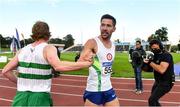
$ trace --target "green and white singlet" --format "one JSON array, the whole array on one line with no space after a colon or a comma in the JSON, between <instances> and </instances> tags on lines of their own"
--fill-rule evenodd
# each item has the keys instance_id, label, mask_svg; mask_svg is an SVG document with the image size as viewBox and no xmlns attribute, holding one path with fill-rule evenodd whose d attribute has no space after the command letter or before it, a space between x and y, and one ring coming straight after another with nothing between
<instances>
[{"instance_id":1,"label":"green and white singlet","mask_svg":"<svg viewBox=\"0 0 180 107\"><path fill-rule=\"evenodd\" d=\"M112 65L115 55L115 47L113 43L111 42L112 43L111 48L106 48L103 44L98 37L94 38L95 42L96 41L98 49L97 50L96 56L95 56L93 65L90 67L89 68L89 75L87 81L87 85L86 90L88 91L95 92L106 91L112 88L112 87L110 79L112 71Z\"/></svg>"},{"instance_id":2,"label":"green and white singlet","mask_svg":"<svg viewBox=\"0 0 180 107\"><path fill-rule=\"evenodd\" d=\"M50 64L44 59L43 52L44 47L47 46L47 43L42 43L34 47L30 44L31 45L28 45L22 49L18 56L19 65L18 68L19 73L18 75L17 86L17 90L20 91L24 91L41 92L50 92L51 88L52 74L51 74L52 72Z\"/></svg>"}]
</instances>

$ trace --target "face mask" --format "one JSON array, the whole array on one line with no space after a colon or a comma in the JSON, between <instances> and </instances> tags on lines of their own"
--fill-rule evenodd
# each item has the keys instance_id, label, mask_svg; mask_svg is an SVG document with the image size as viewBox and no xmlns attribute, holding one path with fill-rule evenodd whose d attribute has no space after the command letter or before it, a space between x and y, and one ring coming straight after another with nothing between
<instances>
[{"instance_id":1,"label":"face mask","mask_svg":"<svg viewBox=\"0 0 180 107\"><path fill-rule=\"evenodd\" d=\"M152 49L152 52L155 54L160 54L161 52L161 50L159 49Z\"/></svg>"}]
</instances>

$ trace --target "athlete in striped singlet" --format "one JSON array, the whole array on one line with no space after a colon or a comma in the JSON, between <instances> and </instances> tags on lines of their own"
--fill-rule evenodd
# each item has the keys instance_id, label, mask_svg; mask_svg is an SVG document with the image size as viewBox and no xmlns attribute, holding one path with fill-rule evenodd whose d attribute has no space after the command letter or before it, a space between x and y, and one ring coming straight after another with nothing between
<instances>
[{"instance_id":1,"label":"athlete in striped singlet","mask_svg":"<svg viewBox=\"0 0 180 107\"><path fill-rule=\"evenodd\" d=\"M48 45L47 43L51 35L50 36L49 28L48 24L44 22L39 21L34 24L34 25L32 29L32 35L31 37L36 41L31 44L28 45L20 50L16 55L4 68L2 72L4 76L8 78L11 82L17 83L17 92L15 97L14 98L12 106L52 106L53 104L50 94L51 87L52 81L52 67L57 71L65 71L81 69L81 68L88 67L92 64L91 57L93 56L89 56L89 60L88 61L80 62L74 62L60 61L57 55L57 51L55 47L51 45ZM17 79L16 77L11 71L16 68L17 68L18 74Z\"/></svg>"},{"instance_id":2,"label":"athlete in striped singlet","mask_svg":"<svg viewBox=\"0 0 180 107\"><path fill-rule=\"evenodd\" d=\"M116 21L114 17L110 15L106 14L104 15L103 15L101 19L101 23L100 27L101 35L92 39L89 39L84 46L84 48L81 54L79 61L86 60L87 60L86 57L87 56L92 52L96 54L96 55L94 58L94 62L92 66L90 67L89 68L89 75L87 81L87 86L84 95L85 106L98 106L96 105L102 106L100 105L107 106L119 106L119 102L114 90L113 90L110 79L112 71L112 64L114 59L115 53L115 47L113 43L110 39L112 34L115 30L116 29L115 24L116 26Z\"/></svg>"}]
</instances>

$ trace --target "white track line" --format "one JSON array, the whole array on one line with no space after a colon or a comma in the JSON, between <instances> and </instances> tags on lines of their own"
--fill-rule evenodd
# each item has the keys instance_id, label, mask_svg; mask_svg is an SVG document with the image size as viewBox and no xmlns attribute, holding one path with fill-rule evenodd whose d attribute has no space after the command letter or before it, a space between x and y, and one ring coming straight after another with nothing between
<instances>
[{"instance_id":1,"label":"white track line","mask_svg":"<svg viewBox=\"0 0 180 107\"><path fill-rule=\"evenodd\" d=\"M89 76L79 75L74 75L64 74L60 74L61 76L74 77L82 77L85 78L83 77L87 78ZM134 80L134 78L130 78L120 77L110 77L113 79L119 79L117 80L121 79L119 80L123 79L127 79ZM142 78L142 80L154 81L154 79L152 79ZM0 73L0 76L2 76L1 71ZM180 79L175 80L178 81L180 81ZM58 79L60 78L56 78L54 79ZM0 71L3 70L1 69L0 69Z\"/></svg>"},{"instance_id":2,"label":"white track line","mask_svg":"<svg viewBox=\"0 0 180 107\"><path fill-rule=\"evenodd\" d=\"M9 82L9 79L5 78L0 78L2 80L8 80Z\"/></svg>"},{"instance_id":3,"label":"white track line","mask_svg":"<svg viewBox=\"0 0 180 107\"><path fill-rule=\"evenodd\" d=\"M119 84L128 85L126 84L130 85L134 85L135 84L133 80L133 82L123 82L119 81L121 82L112 82L110 83L117 85L115 84L121 85ZM68 81L81 82L83 80L71 79L57 79L59 80L63 81L61 80ZM144 87L145 85L149 85L152 86L153 84L154 83L149 84L145 83L147 84L143 83ZM1 78L0 76L0 79L4 80L8 80L9 82L9 80L5 78ZM175 85L176 87L180 87L180 85ZM86 82L85 83L87 82L85 81L82 82Z\"/></svg>"},{"instance_id":4,"label":"white track line","mask_svg":"<svg viewBox=\"0 0 180 107\"><path fill-rule=\"evenodd\" d=\"M88 76L84 76L84 75L68 75L68 74L60 74L60 76L67 76L67 77L83 77L83 78L87 78ZM111 77L112 79L118 79L119 80L119 79L131 79L134 80L134 78L124 78L124 77ZM150 81L155 79L146 79L146 78L143 78L143 80L150 80ZM56 79L59 79L59 78L56 78ZM61 77L60 77L61 78Z\"/></svg>"},{"instance_id":5,"label":"white track line","mask_svg":"<svg viewBox=\"0 0 180 107\"><path fill-rule=\"evenodd\" d=\"M0 98L0 100L9 102L13 102L13 100L2 98Z\"/></svg>"},{"instance_id":6,"label":"white track line","mask_svg":"<svg viewBox=\"0 0 180 107\"><path fill-rule=\"evenodd\" d=\"M58 84L53 84L51 85L57 86L68 87L79 88L83 88L83 89L87 86L80 86L72 85ZM131 91L131 92L135 90L131 89L120 89L114 88L114 90L121 91ZM148 92L149 93L151 91L147 90L142 91L144 92ZM179 93L180 93L180 92L179 91Z\"/></svg>"},{"instance_id":7,"label":"white track line","mask_svg":"<svg viewBox=\"0 0 180 107\"><path fill-rule=\"evenodd\" d=\"M16 87L8 86L6 86L0 85L1 88L7 88L14 89L18 89Z\"/></svg>"},{"instance_id":8,"label":"white track line","mask_svg":"<svg viewBox=\"0 0 180 107\"><path fill-rule=\"evenodd\" d=\"M113 84L119 84L117 85L122 84L127 85L125 84L131 85L129 84L134 85L136 83L134 81L130 82L123 82L119 81L121 82L110 82ZM60 80L70 81L79 82L83 82L81 81L83 80L71 79L57 79ZM149 84L145 83L147 84L143 83L143 85L148 85L152 86L153 84L154 83ZM179 87L180 85L174 85ZM86 83L86 81L83 81L84 82Z\"/></svg>"},{"instance_id":9,"label":"white track line","mask_svg":"<svg viewBox=\"0 0 180 107\"><path fill-rule=\"evenodd\" d=\"M73 75L63 74L59 74L63 76L76 77L86 77L87 78L89 76L77 75ZM113 79L119 79L117 80L122 79L127 79L134 80L134 78L130 78L120 77L110 77ZM151 78L147 79L149 78L141 78L144 80L154 81L154 79L149 79ZM178 81L180 81L180 79L175 80Z\"/></svg>"},{"instance_id":10,"label":"white track line","mask_svg":"<svg viewBox=\"0 0 180 107\"><path fill-rule=\"evenodd\" d=\"M57 79L59 80L63 81L62 80L68 81L81 82L85 82L86 84L86 81L79 80L75 79ZM120 82L110 82L113 84L135 84L134 81L130 82L131 83L124 82L118 81ZM145 85L152 85L154 83L150 84L142 84Z\"/></svg>"},{"instance_id":11,"label":"white track line","mask_svg":"<svg viewBox=\"0 0 180 107\"><path fill-rule=\"evenodd\" d=\"M126 84L131 85L129 84L134 85L135 84L134 81L129 83L125 82L120 82L122 81L118 82L112 82L110 83L117 85L115 84L121 85L119 84L128 85ZM59 80L70 81L79 82L83 82L81 81L83 80L70 79L58 79ZM143 83L144 87L145 85L149 85L152 86L153 82L152 84L147 84ZM4 80L8 80L9 81L8 79L4 78L0 78L0 79ZM180 86L180 85L174 85L178 87ZM83 81L84 82L86 83L86 81Z\"/></svg>"},{"instance_id":12,"label":"white track line","mask_svg":"<svg viewBox=\"0 0 180 107\"><path fill-rule=\"evenodd\" d=\"M79 88L85 88L87 86L80 86L72 85L58 84L53 84L51 85L58 86L68 87ZM114 90L121 91L130 91L131 92L135 90L131 89L120 89L114 88ZM176 94L180 94L180 92L172 91L168 92L171 93ZM151 93L150 92L152 91L148 90L143 90L143 92Z\"/></svg>"},{"instance_id":13,"label":"white track line","mask_svg":"<svg viewBox=\"0 0 180 107\"><path fill-rule=\"evenodd\" d=\"M58 95L73 96L78 97L82 97L82 95L76 94L64 93L52 92L50 92L50 93Z\"/></svg>"},{"instance_id":14,"label":"white track line","mask_svg":"<svg viewBox=\"0 0 180 107\"><path fill-rule=\"evenodd\" d=\"M80 88L85 88L85 86L80 86L72 85L58 84L53 84L51 85L58 86L67 87ZM114 88L114 90L121 91L127 91L130 92L128 91L132 92L135 90L130 89L120 89ZM0 85L0 87L14 89L16 89L16 87L6 86ZM168 92L174 94L180 94L180 92L172 91ZM145 92L149 93L152 91L148 90L144 90L143 92L145 93Z\"/></svg>"},{"instance_id":15,"label":"white track line","mask_svg":"<svg viewBox=\"0 0 180 107\"><path fill-rule=\"evenodd\" d=\"M135 84L133 80L133 82L126 83L128 82L123 82L119 81L121 82L110 82L113 84L119 84L117 85L121 84L126 85L126 84L131 85L129 84L134 85ZM80 82L83 80L71 79L63 79L65 78L61 79L57 79L57 78L54 80L59 80L63 81L61 80L68 81ZM153 83L149 84L145 83L147 84L143 83L143 85L148 85L152 86ZM1 78L0 76L0 79L5 80L7 80L10 81L6 78ZM180 87L180 85L175 84L177 85L174 86L179 87ZM82 82L84 82L86 83L86 81L84 81Z\"/></svg>"}]
</instances>

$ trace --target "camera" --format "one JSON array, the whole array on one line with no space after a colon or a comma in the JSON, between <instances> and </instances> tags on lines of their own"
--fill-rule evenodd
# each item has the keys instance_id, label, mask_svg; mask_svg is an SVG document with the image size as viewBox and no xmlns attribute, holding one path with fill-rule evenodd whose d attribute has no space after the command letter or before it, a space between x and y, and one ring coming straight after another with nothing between
<instances>
[{"instance_id":1,"label":"camera","mask_svg":"<svg viewBox=\"0 0 180 107\"><path fill-rule=\"evenodd\" d=\"M152 61L154 58L154 53L150 51L146 51L146 52L143 56L142 53L140 51L132 50L131 49L130 54L132 60L131 65L132 63L133 67L142 67L144 65L144 61L142 60L147 60Z\"/></svg>"},{"instance_id":2,"label":"camera","mask_svg":"<svg viewBox=\"0 0 180 107\"><path fill-rule=\"evenodd\" d=\"M151 62L154 58L154 53L150 51L146 51L146 55L144 57L145 60L150 60Z\"/></svg>"}]
</instances>

